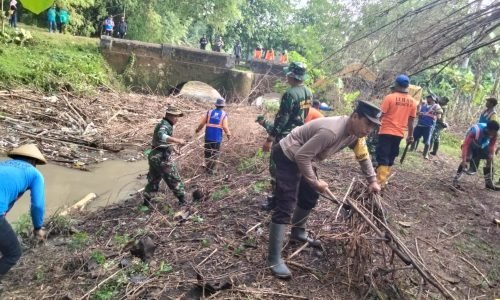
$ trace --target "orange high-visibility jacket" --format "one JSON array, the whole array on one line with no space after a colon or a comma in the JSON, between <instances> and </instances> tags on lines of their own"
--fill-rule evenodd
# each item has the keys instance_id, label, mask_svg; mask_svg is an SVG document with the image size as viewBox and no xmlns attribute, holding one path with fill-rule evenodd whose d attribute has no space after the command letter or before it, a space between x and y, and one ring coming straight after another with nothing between
<instances>
[{"instance_id":1,"label":"orange high-visibility jacket","mask_svg":"<svg viewBox=\"0 0 500 300\"><path fill-rule=\"evenodd\" d=\"M274 51L273 50L269 50L266 52L265 59L265 60L272 61L274 61L275 57Z\"/></svg>"},{"instance_id":2,"label":"orange high-visibility jacket","mask_svg":"<svg viewBox=\"0 0 500 300\"><path fill-rule=\"evenodd\" d=\"M257 48L254 52L254 58L259 59L261 59L262 55L262 50L258 49Z\"/></svg>"},{"instance_id":3,"label":"orange high-visibility jacket","mask_svg":"<svg viewBox=\"0 0 500 300\"><path fill-rule=\"evenodd\" d=\"M280 54L279 61L280 64L287 64L288 62L288 55L286 54Z\"/></svg>"}]
</instances>

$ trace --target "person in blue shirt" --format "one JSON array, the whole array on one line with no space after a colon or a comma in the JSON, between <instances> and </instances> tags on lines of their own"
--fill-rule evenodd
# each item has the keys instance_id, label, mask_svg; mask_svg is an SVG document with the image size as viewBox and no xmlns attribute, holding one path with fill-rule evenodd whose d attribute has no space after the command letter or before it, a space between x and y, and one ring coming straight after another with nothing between
<instances>
[{"instance_id":1,"label":"person in blue shirt","mask_svg":"<svg viewBox=\"0 0 500 300\"><path fill-rule=\"evenodd\" d=\"M21 256L21 247L14 231L6 219L6 215L20 197L28 190L30 190L31 196L31 215L34 228L34 235L39 240L45 239L45 231L43 226L45 207L44 179L42 174L36 168L36 164L47 164L46 160L35 144L28 144L19 147L11 151L8 156L13 159L0 162L0 251L1 255L0 262L0 280L17 262Z\"/></svg>"},{"instance_id":2,"label":"person in blue shirt","mask_svg":"<svg viewBox=\"0 0 500 300\"><path fill-rule=\"evenodd\" d=\"M49 8L47 14L47 18L49 30L49 32L53 32L55 33L57 29L56 18L57 13L56 10L56 6L54 5L53 7Z\"/></svg>"},{"instance_id":3,"label":"person in blue shirt","mask_svg":"<svg viewBox=\"0 0 500 300\"><path fill-rule=\"evenodd\" d=\"M210 174L215 174L217 162L220 155L220 149L223 137L223 132L225 132L229 140L231 136L228 125L228 118L227 114L223 109L225 106L225 99L221 98L217 98L215 104L216 108L208 111L202 118L198 127L195 132L198 133L206 126L205 135L205 156L207 171Z\"/></svg>"},{"instance_id":4,"label":"person in blue shirt","mask_svg":"<svg viewBox=\"0 0 500 300\"><path fill-rule=\"evenodd\" d=\"M418 114L418 122L415 128L413 133L414 141L412 144L411 151L415 151L420 138L423 138L424 144L425 145L423 155L425 159L429 159L429 153L431 141L432 134L435 127L436 121L438 119L441 117L443 112L440 106L437 102L437 96L433 94L426 96L426 103L422 105Z\"/></svg>"}]
</instances>

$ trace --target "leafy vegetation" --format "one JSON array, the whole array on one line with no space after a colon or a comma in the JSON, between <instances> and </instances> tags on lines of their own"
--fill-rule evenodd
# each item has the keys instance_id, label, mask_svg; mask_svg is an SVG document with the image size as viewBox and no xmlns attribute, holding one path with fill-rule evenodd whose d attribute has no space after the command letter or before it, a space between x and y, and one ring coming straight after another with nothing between
<instances>
[{"instance_id":1,"label":"leafy vegetation","mask_svg":"<svg viewBox=\"0 0 500 300\"><path fill-rule=\"evenodd\" d=\"M56 36L36 30L31 33L33 39L27 39L22 43L11 43L4 41L0 50L0 88L12 88L18 86L24 86L49 92L59 91L61 89L78 92L87 92L103 86L113 86L116 82L111 81L110 71L107 67L98 49L96 39L80 38L60 35ZM14 31L6 31L10 35L14 35Z\"/></svg>"}]
</instances>

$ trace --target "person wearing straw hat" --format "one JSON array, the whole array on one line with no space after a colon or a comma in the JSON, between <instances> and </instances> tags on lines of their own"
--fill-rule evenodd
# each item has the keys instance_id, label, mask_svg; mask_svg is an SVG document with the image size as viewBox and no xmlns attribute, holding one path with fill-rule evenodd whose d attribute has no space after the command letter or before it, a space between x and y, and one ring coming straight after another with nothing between
<instances>
[{"instance_id":1,"label":"person wearing straw hat","mask_svg":"<svg viewBox=\"0 0 500 300\"><path fill-rule=\"evenodd\" d=\"M284 239L288 224L292 224L290 239L301 242L306 242L311 246L320 246L320 242L308 236L306 229L306 224L310 214L317 203L320 194L327 190L328 184L317 176L314 166L312 161L321 161L347 147L353 149L356 158L369 184L368 188L369 192L380 192L380 187L377 181L376 174L371 163L365 141L365 137L380 123L381 110L369 102L358 101L357 107L350 116L329 117L318 119L303 126L297 127L287 136L273 146L272 159L275 164L276 188L275 195L276 207L272 215L269 233L267 265L276 277L283 279L291 278L291 273L281 256Z\"/></svg>"},{"instance_id":2,"label":"person wearing straw hat","mask_svg":"<svg viewBox=\"0 0 500 300\"><path fill-rule=\"evenodd\" d=\"M217 162L220 155L220 149L223 138L223 132L230 140L231 135L228 124L228 114L223 110L226 104L225 98L217 98L215 102L215 109L207 111L200 121L199 125L195 131L195 133L199 133L206 126L205 135L204 154L206 162L206 169L209 174L215 174L216 172Z\"/></svg>"},{"instance_id":3,"label":"person wearing straw hat","mask_svg":"<svg viewBox=\"0 0 500 300\"><path fill-rule=\"evenodd\" d=\"M0 251L1 255L0 262L0 280L17 262L20 258L22 253L20 244L14 231L6 219L6 215L20 197L28 190L30 190L31 196L31 214L35 237L39 240L44 240L45 236L45 231L43 226L45 209L45 188L43 175L36 169L36 165L42 165L47 163L47 161L35 144L27 144L11 150L7 155L13 159L0 162Z\"/></svg>"},{"instance_id":4,"label":"person wearing straw hat","mask_svg":"<svg viewBox=\"0 0 500 300\"><path fill-rule=\"evenodd\" d=\"M178 172L176 164L171 158L171 154L174 146L187 144L184 139L177 138L173 137L174 126L180 117L183 117L183 112L173 107L168 107L162 120L157 125L154 130L152 142L152 151L148 154L149 171L147 177L148 182L144 190L144 205L150 208L153 195L159 190L159 184L163 178L169 188L174 194L181 205L185 204L185 187Z\"/></svg>"},{"instance_id":5,"label":"person wearing straw hat","mask_svg":"<svg viewBox=\"0 0 500 300\"><path fill-rule=\"evenodd\" d=\"M295 127L303 125L312 103L312 92L303 84L307 77L307 65L301 62L293 62L288 67L283 68L287 78L287 82L290 87L287 90L281 97L280 106L275 118L272 129L262 147L264 152L269 152L274 144L278 143L281 139L287 136ZM275 205L274 197L275 183L274 172L276 172L271 159L269 169L271 177L271 186L272 192L267 198L265 202L260 205L262 209L268 211L274 209Z\"/></svg>"}]
</instances>

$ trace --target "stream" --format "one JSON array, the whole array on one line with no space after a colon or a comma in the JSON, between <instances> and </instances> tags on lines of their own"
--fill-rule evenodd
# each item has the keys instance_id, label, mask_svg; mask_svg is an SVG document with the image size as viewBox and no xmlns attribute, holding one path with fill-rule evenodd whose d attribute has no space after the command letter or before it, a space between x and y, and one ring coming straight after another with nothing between
<instances>
[{"instance_id":1,"label":"stream","mask_svg":"<svg viewBox=\"0 0 500 300\"><path fill-rule=\"evenodd\" d=\"M146 183L145 175L138 179L138 176L146 174L148 169L148 164L147 160L143 160L135 162L130 162L114 160L110 160L98 164L96 167L89 172L77 170L53 164L42 165L37 167L44 176L45 181L46 203L46 210L45 221L55 212L70 206L77 202L89 193L93 193L97 194L97 198L90 203L85 210L95 210L102 207L125 200L130 197L129 195L144 187ZM30 205L30 192L26 192L15 204L11 210L7 215L7 219L11 222L16 221L22 214L29 213Z\"/></svg>"}]
</instances>

